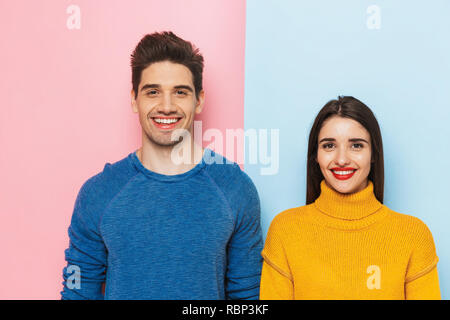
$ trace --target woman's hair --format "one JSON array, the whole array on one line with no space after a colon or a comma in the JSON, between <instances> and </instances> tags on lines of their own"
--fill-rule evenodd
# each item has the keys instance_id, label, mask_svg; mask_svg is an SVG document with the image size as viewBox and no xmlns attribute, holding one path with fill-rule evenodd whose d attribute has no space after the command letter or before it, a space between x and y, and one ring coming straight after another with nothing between
<instances>
[{"instance_id":1,"label":"woman's hair","mask_svg":"<svg viewBox=\"0 0 450 320\"><path fill-rule=\"evenodd\" d=\"M372 181L374 186L374 193L376 198L383 204L384 186L384 162L382 140L379 124L370 108L356 98L349 96L339 96L337 100L331 100L322 108L315 119L310 132L308 145L307 168L307 181L306 204L311 204L320 196L320 183L324 178L320 169L319 165L316 161L318 148L318 136L324 122L332 116L336 116L353 119L360 123L369 133L371 138L371 167L368 179Z\"/></svg>"}]
</instances>

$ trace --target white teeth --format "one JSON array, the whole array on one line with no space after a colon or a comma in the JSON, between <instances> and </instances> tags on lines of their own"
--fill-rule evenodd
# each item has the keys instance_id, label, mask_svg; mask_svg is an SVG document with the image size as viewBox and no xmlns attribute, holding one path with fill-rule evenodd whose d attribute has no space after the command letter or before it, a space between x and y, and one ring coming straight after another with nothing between
<instances>
[{"instance_id":1,"label":"white teeth","mask_svg":"<svg viewBox=\"0 0 450 320\"><path fill-rule=\"evenodd\" d=\"M332 170L335 174L342 175L346 175L354 172L355 171L357 170L343 171L338 171Z\"/></svg>"},{"instance_id":2,"label":"white teeth","mask_svg":"<svg viewBox=\"0 0 450 320\"><path fill-rule=\"evenodd\" d=\"M176 122L180 119L166 119L158 118L154 118L154 121L158 123L171 124Z\"/></svg>"}]
</instances>

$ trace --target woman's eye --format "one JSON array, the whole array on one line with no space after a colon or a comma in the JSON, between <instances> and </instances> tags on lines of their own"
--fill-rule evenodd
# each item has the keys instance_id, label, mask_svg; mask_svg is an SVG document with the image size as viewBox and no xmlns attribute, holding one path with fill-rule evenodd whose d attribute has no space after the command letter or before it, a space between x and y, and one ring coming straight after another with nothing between
<instances>
[{"instance_id":1,"label":"woman's eye","mask_svg":"<svg viewBox=\"0 0 450 320\"><path fill-rule=\"evenodd\" d=\"M326 149L330 149L333 148L334 145L331 143L326 143L322 145L322 148Z\"/></svg>"},{"instance_id":2,"label":"woman's eye","mask_svg":"<svg viewBox=\"0 0 450 320\"><path fill-rule=\"evenodd\" d=\"M361 143L355 143L351 146L356 149L360 149L363 148L363 144Z\"/></svg>"}]
</instances>

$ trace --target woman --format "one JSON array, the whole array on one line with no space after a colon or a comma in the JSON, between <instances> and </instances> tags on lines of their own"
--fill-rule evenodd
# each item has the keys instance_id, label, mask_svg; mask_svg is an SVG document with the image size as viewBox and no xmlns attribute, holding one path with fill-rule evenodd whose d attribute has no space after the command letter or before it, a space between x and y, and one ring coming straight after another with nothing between
<instances>
[{"instance_id":1,"label":"woman","mask_svg":"<svg viewBox=\"0 0 450 320\"><path fill-rule=\"evenodd\" d=\"M260 299L440 299L439 279L436 266L438 261L432 236L426 225L419 218L395 212L383 205L384 173L382 139L378 123L371 110L360 101L352 97L340 97L327 103L318 114L310 132L307 165L307 205L279 213L271 223L262 255L264 259L260 292Z\"/></svg>"}]
</instances>

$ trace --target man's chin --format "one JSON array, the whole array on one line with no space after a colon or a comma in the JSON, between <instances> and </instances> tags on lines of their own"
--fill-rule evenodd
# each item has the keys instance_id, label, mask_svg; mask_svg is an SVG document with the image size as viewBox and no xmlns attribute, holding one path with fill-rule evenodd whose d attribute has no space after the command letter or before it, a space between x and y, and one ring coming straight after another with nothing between
<instances>
[{"instance_id":1,"label":"man's chin","mask_svg":"<svg viewBox=\"0 0 450 320\"><path fill-rule=\"evenodd\" d=\"M175 140L173 140L169 137L156 137L148 136L148 140L152 143L158 146L163 147L172 147L182 142L183 138L181 136L179 139Z\"/></svg>"}]
</instances>

